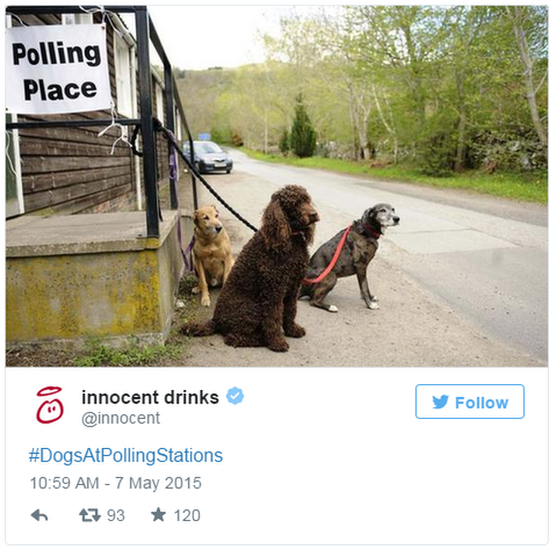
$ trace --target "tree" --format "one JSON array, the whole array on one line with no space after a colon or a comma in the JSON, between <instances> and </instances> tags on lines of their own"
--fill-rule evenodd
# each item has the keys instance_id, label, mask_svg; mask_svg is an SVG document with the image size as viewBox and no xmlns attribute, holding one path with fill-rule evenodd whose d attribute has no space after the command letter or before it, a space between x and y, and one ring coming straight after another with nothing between
<instances>
[{"instance_id":1,"label":"tree","mask_svg":"<svg viewBox=\"0 0 549 549\"><path fill-rule=\"evenodd\" d=\"M537 17L539 25L540 13L536 9L525 6L507 6L506 9L507 14L512 23L513 30L520 54L520 58L524 69L523 74L524 86L526 90L526 97L531 115L532 123L537 134L545 155L547 158L547 128L544 124L540 116L536 97L547 77L547 66L543 75L536 84L535 79L535 59L532 54L530 45L528 40L527 27L534 25L531 21ZM542 28L547 29L547 9L542 7L541 20ZM547 41L545 37L545 44L542 44L543 49L547 47Z\"/></svg>"},{"instance_id":2,"label":"tree","mask_svg":"<svg viewBox=\"0 0 549 549\"><path fill-rule=\"evenodd\" d=\"M304 104L302 95L298 95L296 99L296 103L293 123L290 138L291 148L295 155L301 158L305 157L309 157L314 154L316 147L316 134Z\"/></svg>"},{"instance_id":3,"label":"tree","mask_svg":"<svg viewBox=\"0 0 549 549\"><path fill-rule=\"evenodd\" d=\"M284 155L287 129L290 149L300 156L316 154L367 161L374 154L380 161L391 160L440 174L480 167L505 170L544 168L547 162L547 9L543 6L506 7L502 6L329 6L310 11L297 8L281 19L279 33L263 37L268 57L266 62L222 71L187 71L179 84L192 128L213 129L227 141L235 134L250 148L267 151L278 145Z\"/></svg>"},{"instance_id":4,"label":"tree","mask_svg":"<svg viewBox=\"0 0 549 549\"><path fill-rule=\"evenodd\" d=\"M448 73L454 75L451 80L448 101L449 106L457 115L456 143L455 156L453 163L454 171L459 172L464 170L468 145L468 132L471 128L470 113L472 109L471 100L474 90L472 83L474 79L473 73L479 70L479 65L476 48L476 44L489 16L486 8L477 6L461 6L454 9L450 23L452 31L449 40L449 49L447 59L449 63Z\"/></svg>"},{"instance_id":5,"label":"tree","mask_svg":"<svg viewBox=\"0 0 549 549\"><path fill-rule=\"evenodd\" d=\"M285 128L283 132L279 141L279 150L285 157L287 154L290 150L290 136L288 130Z\"/></svg>"}]
</instances>

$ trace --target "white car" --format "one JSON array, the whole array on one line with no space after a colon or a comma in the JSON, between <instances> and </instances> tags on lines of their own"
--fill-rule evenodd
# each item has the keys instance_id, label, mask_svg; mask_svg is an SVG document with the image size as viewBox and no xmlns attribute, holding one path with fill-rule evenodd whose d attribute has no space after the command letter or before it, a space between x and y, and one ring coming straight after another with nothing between
<instances>
[{"instance_id":1,"label":"white car","mask_svg":"<svg viewBox=\"0 0 549 549\"><path fill-rule=\"evenodd\" d=\"M229 174L233 167L233 161L226 152L221 149L215 142L209 141L193 141L194 151L194 163L195 167L199 173L206 173L218 171L223 171ZM186 141L183 145L183 150L187 158L190 160L190 143Z\"/></svg>"}]
</instances>

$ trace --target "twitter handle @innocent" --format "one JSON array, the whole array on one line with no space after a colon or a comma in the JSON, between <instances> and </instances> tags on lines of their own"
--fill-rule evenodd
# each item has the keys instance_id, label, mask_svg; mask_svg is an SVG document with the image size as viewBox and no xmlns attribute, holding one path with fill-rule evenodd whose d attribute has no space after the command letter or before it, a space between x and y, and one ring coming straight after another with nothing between
<instances>
[{"instance_id":1,"label":"twitter handle @innocent","mask_svg":"<svg viewBox=\"0 0 549 549\"><path fill-rule=\"evenodd\" d=\"M415 410L417 419L522 419L525 414L525 387L520 384L418 384L415 389Z\"/></svg>"}]
</instances>

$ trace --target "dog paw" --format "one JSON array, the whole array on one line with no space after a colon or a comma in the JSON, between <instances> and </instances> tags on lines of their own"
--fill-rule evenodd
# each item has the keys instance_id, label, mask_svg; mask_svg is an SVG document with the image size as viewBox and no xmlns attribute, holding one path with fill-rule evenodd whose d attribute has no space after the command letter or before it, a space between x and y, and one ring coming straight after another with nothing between
<instances>
[{"instance_id":1,"label":"dog paw","mask_svg":"<svg viewBox=\"0 0 549 549\"><path fill-rule=\"evenodd\" d=\"M201 305L205 307L210 307L211 303L210 298L209 296L203 296L201 300Z\"/></svg>"},{"instance_id":2,"label":"dog paw","mask_svg":"<svg viewBox=\"0 0 549 549\"><path fill-rule=\"evenodd\" d=\"M329 305L328 309L326 310L332 313L337 313L338 311L338 307L334 305Z\"/></svg>"},{"instance_id":3,"label":"dog paw","mask_svg":"<svg viewBox=\"0 0 549 549\"><path fill-rule=\"evenodd\" d=\"M373 302L367 304L367 307L372 310L376 310L380 308L380 307L377 303Z\"/></svg>"},{"instance_id":4,"label":"dog paw","mask_svg":"<svg viewBox=\"0 0 549 549\"><path fill-rule=\"evenodd\" d=\"M300 338L305 336L306 334L306 330L302 327L296 324L293 324L293 325L285 329L284 332L288 337L296 338Z\"/></svg>"},{"instance_id":5,"label":"dog paw","mask_svg":"<svg viewBox=\"0 0 549 549\"><path fill-rule=\"evenodd\" d=\"M267 344L267 348L275 352L287 352L289 349L289 344L283 339L278 339L273 341L272 341Z\"/></svg>"},{"instance_id":6,"label":"dog paw","mask_svg":"<svg viewBox=\"0 0 549 549\"><path fill-rule=\"evenodd\" d=\"M200 293L200 289L199 286L196 286L192 288L192 292L193 294L197 294Z\"/></svg>"}]
</instances>

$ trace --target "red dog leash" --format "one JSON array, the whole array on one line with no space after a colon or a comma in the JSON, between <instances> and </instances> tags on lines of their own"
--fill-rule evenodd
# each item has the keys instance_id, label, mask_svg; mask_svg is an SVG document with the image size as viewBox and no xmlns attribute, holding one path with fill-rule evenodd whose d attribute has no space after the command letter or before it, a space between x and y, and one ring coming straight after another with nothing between
<instances>
[{"instance_id":1,"label":"red dog leash","mask_svg":"<svg viewBox=\"0 0 549 549\"><path fill-rule=\"evenodd\" d=\"M339 242L333 257L331 261L324 271L320 275L314 279L310 279L306 278L303 279L303 284L314 284L318 283L324 279L332 270L338 260L348 235L353 225L349 225L346 229Z\"/></svg>"}]
</instances>

